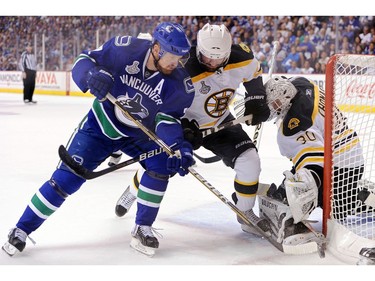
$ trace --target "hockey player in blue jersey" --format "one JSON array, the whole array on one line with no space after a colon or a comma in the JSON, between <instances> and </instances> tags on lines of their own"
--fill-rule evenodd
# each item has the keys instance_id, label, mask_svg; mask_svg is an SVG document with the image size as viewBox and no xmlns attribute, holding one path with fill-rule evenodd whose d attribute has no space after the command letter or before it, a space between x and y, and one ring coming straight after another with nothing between
<instances>
[{"instance_id":1,"label":"hockey player in blue jersey","mask_svg":"<svg viewBox=\"0 0 375 281\"><path fill-rule=\"evenodd\" d=\"M246 44L232 44L232 38L228 29L223 25L212 25L208 23L198 32L197 41L197 46L193 46L190 51L190 57L185 66L191 76L195 89L195 95L192 106L188 108L182 120L185 128L185 137L191 141L196 150L201 145L220 157L226 165L234 170L235 174L233 185L235 192L232 197L239 209L248 217L254 217L253 208L255 203L261 169L260 159L256 147L241 125L231 127L210 135L203 139L200 130L211 128L234 119L229 109L229 105L235 96L236 90L242 82L246 90L245 105L245 115L253 114L252 126L268 119L270 112L266 98L266 92L263 84L261 67L259 62ZM124 216L136 199L140 187L139 180L143 172L141 168L133 178L133 183L124 192L117 202L115 210L117 216ZM251 228L240 220L241 227L244 231L259 234L255 228Z\"/></svg>"},{"instance_id":2,"label":"hockey player in blue jersey","mask_svg":"<svg viewBox=\"0 0 375 281\"><path fill-rule=\"evenodd\" d=\"M142 121L143 125L154 132L168 145L179 151L180 157L170 157L164 152L140 162L146 171L140 180L140 184L145 187L145 196L155 199L154 205L161 204L159 198L166 190L169 178L175 174L186 175L190 166L194 163L191 144L184 140L180 119L191 104L194 96L194 88L189 75L183 67L183 61L189 54L190 44L181 26L173 23L161 23L156 27L151 41L128 36L117 36L95 50L85 51L77 58L72 70L73 79L83 92L89 91L96 97L91 108L71 137L67 145L68 152L75 160L88 169L93 170L97 167L114 152L120 150L131 157L135 157L145 152L158 148L157 144L151 140L110 101L106 99L107 93L111 93L116 99L122 102L133 117ZM32 198L16 225L9 233L8 240L2 248L11 256L24 250L27 237L41 226L65 201L69 196L79 190L85 180L72 173L63 163L59 163L51 178L42 185ZM152 231L152 225L157 216L158 208L145 204L139 204L132 236L142 246L157 248L159 243Z\"/></svg>"}]
</instances>

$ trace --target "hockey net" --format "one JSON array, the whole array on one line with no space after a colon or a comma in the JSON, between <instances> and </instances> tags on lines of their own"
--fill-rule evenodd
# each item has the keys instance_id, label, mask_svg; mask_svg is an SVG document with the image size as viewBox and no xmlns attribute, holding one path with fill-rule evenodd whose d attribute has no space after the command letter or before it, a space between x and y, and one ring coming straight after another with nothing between
<instances>
[{"instance_id":1,"label":"hockey net","mask_svg":"<svg viewBox=\"0 0 375 281\"><path fill-rule=\"evenodd\" d=\"M323 213L323 232L327 237L329 250L339 257L358 258L362 247L375 247L375 213L374 208L368 206L358 199L358 192L365 188L372 192L375 192L375 56L347 54L341 54L332 56L327 64L326 79L325 124L325 143ZM348 134L348 128L352 129L351 134ZM347 135L343 136L344 130ZM354 130L358 137L356 139ZM343 169L339 167L350 167Z\"/></svg>"}]
</instances>

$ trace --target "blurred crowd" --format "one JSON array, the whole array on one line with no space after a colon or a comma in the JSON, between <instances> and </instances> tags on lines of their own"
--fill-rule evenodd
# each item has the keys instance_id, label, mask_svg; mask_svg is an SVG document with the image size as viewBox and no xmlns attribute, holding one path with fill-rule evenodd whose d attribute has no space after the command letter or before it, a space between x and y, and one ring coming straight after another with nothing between
<instances>
[{"instance_id":1,"label":"blurred crowd","mask_svg":"<svg viewBox=\"0 0 375 281\"><path fill-rule=\"evenodd\" d=\"M184 28L191 43L195 45L198 30L207 22L226 25L232 34L234 43L244 43L252 49L256 58L260 61L264 72L268 72L270 59L273 48L272 42L276 40L280 42L276 58L275 72L298 74L325 73L325 66L330 56L336 53L375 54L375 16L17 16L0 16L0 71L9 70L18 70L18 61L27 41L32 43L37 56L39 70L54 71L69 71L77 55L84 49L95 49L112 37L118 35L129 35L136 36L141 32L151 33L156 25L163 21L171 21L180 23Z\"/></svg>"}]
</instances>

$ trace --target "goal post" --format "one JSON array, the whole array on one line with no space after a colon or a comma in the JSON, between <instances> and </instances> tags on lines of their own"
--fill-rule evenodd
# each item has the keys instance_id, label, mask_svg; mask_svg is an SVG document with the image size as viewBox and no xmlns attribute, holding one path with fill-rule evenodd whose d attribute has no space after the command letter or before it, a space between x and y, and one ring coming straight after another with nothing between
<instances>
[{"instance_id":1,"label":"goal post","mask_svg":"<svg viewBox=\"0 0 375 281\"><path fill-rule=\"evenodd\" d=\"M358 192L364 188L375 193L375 56L348 54L338 54L331 57L326 68L325 102L324 171L323 196L323 232L327 237L329 250L342 257L358 258L362 247L375 247L375 210L358 199Z\"/></svg>"}]
</instances>

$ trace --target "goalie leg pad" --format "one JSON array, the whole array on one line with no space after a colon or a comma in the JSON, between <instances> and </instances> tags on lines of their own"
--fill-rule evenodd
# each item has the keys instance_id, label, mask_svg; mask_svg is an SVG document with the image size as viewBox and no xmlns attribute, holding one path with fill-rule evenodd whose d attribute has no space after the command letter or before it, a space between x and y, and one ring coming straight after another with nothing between
<instances>
[{"instance_id":1,"label":"goalie leg pad","mask_svg":"<svg viewBox=\"0 0 375 281\"><path fill-rule=\"evenodd\" d=\"M272 231L272 238L278 242L283 244L283 249L285 254L299 255L313 253L318 251L318 245L324 237L318 237L312 232L301 222L294 224L293 218L289 206L277 200L264 196L259 196L260 206L260 217L268 220Z\"/></svg>"},{"instance_id":2,"label":"goalie leg pad","mask_svg":"<svg viewBox=\"0 0 375 281\"><path fill-rule=\"evenodd\" d=\"M318 188L313 175L308 169L300 168L294 175L284 172L284 174L286 177L285 181L284 181L287 199L295 223L307 220L311 212L316 208L318 201Z\"/></svg>"},{"instance_id":3,"label":"goalie leg pad","mask_svg":"<svg viewBox=\"0 0 375 281\"><path fill-rule=\"evenodd\" d=\"M270 224L273 235L278 243L282 242L285 236L285 228L293 224L293 219L290 210L289 206L279 201L273 199L266 196L258 196L259 200L260 218L264 218L268 220Z\"/></svg>"}]
</instances>

